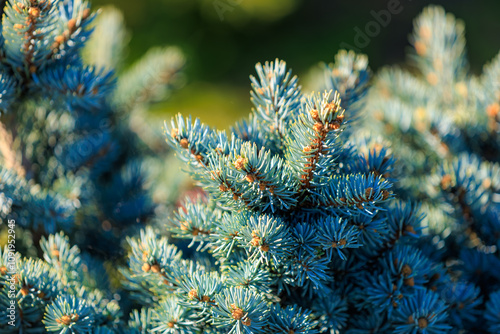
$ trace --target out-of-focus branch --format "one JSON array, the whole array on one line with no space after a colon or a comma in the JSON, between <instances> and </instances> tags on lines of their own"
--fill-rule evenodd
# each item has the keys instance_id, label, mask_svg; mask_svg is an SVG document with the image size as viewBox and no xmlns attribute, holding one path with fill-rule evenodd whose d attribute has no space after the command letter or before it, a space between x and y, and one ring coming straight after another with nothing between
<instances>
[{"instance_id":1,"label":"out-of-focus branch","mask_svg":"<svg viewBox=\"0 0 500 334\"><path fill-rule=\"evenodd\" d=\"M13 149L13 137L11 133L7 130L4 124L0 120L0 152L3 157L3 163L6 168L14 170L19 176L24 177L26 173L22 165L18 162L16 153Z\"/></svg>"}]
</instances>

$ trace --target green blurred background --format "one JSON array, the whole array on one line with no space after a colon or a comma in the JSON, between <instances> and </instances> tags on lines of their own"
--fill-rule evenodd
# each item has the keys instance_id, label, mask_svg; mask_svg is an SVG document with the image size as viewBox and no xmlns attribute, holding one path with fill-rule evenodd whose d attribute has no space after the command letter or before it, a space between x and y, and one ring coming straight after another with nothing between
<instances>
[{"instance_id":1,"label":"green blurred background","mask_svg":"<svg viewBox=\"0 0 500 334\"><path fill-rule=\"evenodd\" d=\"M164 119L177 112L198 117L210 125L225 129L235 121L248 114L251 108L249 97L249 74L254 74L255 63L278 58L286 60L288 64L301 78L301 82L307 84L307 73L320 62L330 63L343 42L355 46L356 27L364 32L366 23L374 20L372 11L378 12L387 8L391 0L336 1L332 0L93 0L94 8L112 4L122 11L131 37L125 66L129 65L154 45L178 45L186 55L187 61L185 86L174 94L169 100L156 105L151 113ZM484 64L495 56L500 48L500 0L485 1L459 0L437 1L399 0L401 13L391 15L391 23L380 29L380 33L370 38L367 46L358 49L368 55L373 71L383 66L405 62L405 50L409 47L408 36L411 32L413 19L429 4L438 4L465 22L468 53L472 72L479 72Z\"/></svg>"}]
</instances>

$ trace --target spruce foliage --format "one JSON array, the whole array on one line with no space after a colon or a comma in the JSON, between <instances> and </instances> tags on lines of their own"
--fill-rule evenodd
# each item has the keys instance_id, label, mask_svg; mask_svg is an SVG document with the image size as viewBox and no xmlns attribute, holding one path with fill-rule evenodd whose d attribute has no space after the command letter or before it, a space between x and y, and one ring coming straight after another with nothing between
<instances>
[{"instance_id":1,"label":"spruce foliage","mask_svg":"<svg viewBox=\"0 0 500 334\"><path fill-rule=\"evenodd\" d=\"M152 50L141 60L117 76L126 44L126 36L120 12L112 9L103 10L99 16L91 11L89 2L81 0L14 0L1 2L3 13L0 38L0 228L2 234L0 312L0 333L108 333L119 329L123 322L118 299L127 311L130 305L126 294L120 295L115 281L117 269L107 263L122 256L125 236L134 233L150 221L158 204L154 201L148 179L166 156L160 130L157 137L152 130L143 136L146 121L129 126L131 118L139 118L152 102L162 99L178 86L184 59L179 50L171 47ZM15 312L14 322L9 316L11 304Z\"/></svg>"},{"instance_id":2,"label":"spruce foliage","mask_svg":"<svg viewBox=\"0 0 500 334\"><path fill-rule=\"evenodd\" d=\"M2 21L0 79L1 103L0 187L1 191L0 214L1 220L14 219L24 232L22 240L34 239L36 244L42 236L62 230L75 237L81 247L90 248L93 252L108 256L119 253L121 236L129 233L152 218L155 206L147 186L149 172L147 160L151 157L161 160L165 150L158 148L158 139L154 135L144 136L140 123L133 128L128 125L131 118L136 118L149 104L162 98L176 85L184 60L179 50L172 48L160 48L151 51L118 78L115 73L127 41L120 13L112 9L105 10L97 22L88 2L80 0L23 0L6 2ZM90 39L89 44L81 57L82 49ZM97 25L98 34L90 35Z\"/></svg>"},{"instance_id":3,"label":"spruce foliage","mask_svg":"<svg viewBox=\"0 0 500 334\"><path fill-rule=\"evenodd\" d=\"M163 95L183 62L177 52L154 50L118 80L109 72L83 64L79 50L90 35L90 21L93 17L86 2L76 0L7 2L3 23L2 108L7 120L19 122L16 129L4 127L16 150L2 150L1 218L15 219L25 232L40 236L40 257L24 257L7 245L0 254L0 273L4 279L0 293L0 333L222 333L423 333L497 333L500 327L499 184L497 116L499 77L495 60L478 79L465 72L463 27L439 8L429 7L416 22L415 59L425 79L397 70L385 70L376 76L374 88L369 92L370 73L366 56L340 50L333 64L325 66L324 92L305 92L282 60L256 65L257 76L251 76L253 109L248 118L235 124L230 131L214 130L197 119L177 115L164 123L165 138L186 171L203 190L188 198L159 226L150 225L127 237L127 256L118 276L123 293L117 295L103 262L74 245L61 230L88 246L88 237L98 237L97 245L109 255L120 241L96 232L95 222L127 231L137 220L149 222L154 205L143 189L144 164L156 146L145 133L137 139L120 118L128 110L143 110L149 102ZM110 42L100 65L108 69L119 64L110 56L124 47ZM94 148L87 131L104 120L109 126ZM375 114L386 129L370 133L362 118ZM16 315L13 326L8 323L8 308L13 300ZM113 14L109 14L107 24L120 22ZM405 118L403 110L419 111ZM403 135L403 140L394 141L394 132ZM463 116L474 117L474 122L465 123Z\"/></svg>"}]
</instances>

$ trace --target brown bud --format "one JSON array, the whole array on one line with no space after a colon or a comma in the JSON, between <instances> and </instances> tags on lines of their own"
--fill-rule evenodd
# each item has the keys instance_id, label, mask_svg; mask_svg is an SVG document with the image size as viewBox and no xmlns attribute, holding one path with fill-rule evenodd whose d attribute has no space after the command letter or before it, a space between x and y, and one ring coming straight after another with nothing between
<instances>
[{"instance_id":1,"label":"brown bud","mask_svg":"<svg viewBox=\"0 0 500 334\"><path fill-rule=\"evenodd\" d=\"M251 174L247 174L245 178L249 183L251 183L255 182L256 178L255 175Z\"/></svg>"},{"instance_id":2,"label":"brown bud","mask_svg":"<svg viewBox=\"0 0 500 334\"><path fill-rule=\"evenodd\" d=\"M411 234L415 234L416 232L414 228L412 227L414 226L408 225L407 225L404 230L406 230L404 231Z\"/></svg>"},{"instance_id":3,"label":"brown bud","mask_svg":"<svg viewBox=\"0 0 500 334\"><path fill-rule=\"evenodd\" d=\"M61 35L59 35L54 38L55 42L59 43L60 44L64 42L64 37Z\"/></svg>"},{"instance_id":4,"label":"brown bud","mask_svg":"<svg viewBox=\"0 0 500 334\"><path fill-rule=\"evenodd\" d=\"M327 104L326 107L329 111L329 112L333 112L337 111L340 107L340 105L334 102L331 102Z\"/></svg>"},{"instance_id":5,"label":"brown bud","mask_svg":"<svg viewBox=\"0 0 500 334\"><path fill-rule=\"evenodd\" d=\"M485 178L482 183L482 186L487 189L491 188L492 184L492 182L491 178Z\"/></svg>"},{"instance_id":6,"label":"brown bud","mask_svg":"<svg viewBox=\"0 0 500 334\"><path fill-rule=\"evenodd\" d=\"M254 236L250 242L250 244L254 247L260 246L259 245L261 241L261 238L257 236Z\"/></svg>"},{"instance_id":7,"label":"brown bud","mask_svg":"<svg viewBox=\"0 0 500 334\"><path fill-rule=\"evenodd\" d=\"M173 328L175 326L175 322L171 321L167 323L167 325L169 328Z\"/></svg>"},{"instance_id":8,"label":"brown bud","mask_svg":"<svg viewBox=\"0 0 500 334\"><path fill-rule=\"evenodd\" d=\"M76 19L73 18L69 20L67 24L69 31L72 32L75 30L76 26Z\"/></svg>"},{"instance_id":9,"label":"brown bud","mask_svg":"<svg viewBox=\"0 0 500 334\"><path fill-rule=\"evenodd\" d=\"M203 297L201 298L203 302L209 302L210 300L209 296L203 295L205 296L201 296Z\"/></svg>"},{"instance_id":10,"label":"brown bud","mask_svg":"<svg viewBox=\"0 0 500 334\"><path fill-rule=\"evenodd\" d=\"M390 192L386 190L382 190L382 199L385 200L390 196Z\"/></svg>"},{"instance_id":11,"label":"brown bud","mask_svg":"<svg viewBox=\"0 0 500 334\"><path fill-rule=\"evenodd\" d=\"M20 30L24 28L24 25L20 24L14 24L14 29Z\"/></svg>"},{"instance_id":12,"label":"brown bud","mask_svg":"<svg viewBox=\"0 0 500 334\"><path fill-rule=\"evenodd\" d=\"M191 300L193 300L197 298L198 298L198 294L196 290L195 289L191 289L193 290L190 290L188 294L188 298Z\"/></svg>"},{"instance_id":13,"label":"brown bud","mask_svg":"<svg viewBox=\"0 0 500 334\"><path fill-rule=\"evenodd\" d=\"M151 271L155 273L159 273L161 271L161 267L157 264L155 264L151 266Z\"/></svg>"},{"instance_id":14,"label":"brown bud","mask_svg":"<svg viewBox=\"0 0 500 334\"><path fill-rule=\"evenodd\" d=\"M243 318L244 314L243 310L235 305L236 304L231 304L230 306L232 310L232 317L236 320L241 320Z\"/></svg>"},{"instance_id":15,"label":"brown bud","mask_svg":"<svg viewBox=\"0 0 500 334\"><path fill-rule=\"evenodd\" d=\"M340 127L341 126L337 123L331 123L328 128L331 130L338 130Z\"/></svg>"},{"instance_id":16,"label":"brown bud","mask_svg":"<svg viewBox=\"0 0 500 334\"><path fill-rule=\"evenodd\" d=\"M410 278L404 279L404 284L408 286L413 287L415 285L414 278L412 277Z\"/></svg>"},{"instance_id":17,"label":"brown bud","mask_svg":"<svg viewBox=\"0 0 500 334\"><path fill-rule=\"evenodd\" d=\"M439 78L434 72L430 72L426 77L427 81L433 86L437 85L438 81L439 83Z\"/></svg>"},{"instance_id":18,"label":"brown bud","mask_svg":"<svg viewBox=\"0 0 500 334\"><path fill-rule=\"evenodd\" d=\"M266 252L268 252L270 250L270 246L268 244L264 244L260 247L261 251Z\"/></svg>"},{"instance_id":19,"label":"brown bud","mask_svg":"<svg viewBox=\"0 0 500 334\"><path fill-rule=\"evenodd\" d=\"M90 15L91 12L89 8L86 8L82 13L82 18L83 20L87 19Z\"/></svg>"},{"instance_id":20,"label":"brown bud","mask_svg":"<svg viewBox=\"0 0 500 334\"><path fill-rule=\"evenodd\" d=\"M3 267L0 267L0 273L1 275L5 275L7 272L7 268L5 266L1 266Z\"/></svg>"},{"instance_id":21,"label":"brown bud","mask_svg":"<svg viewBox=\"0 0 500 334\"><path fill-rule=\"evenodd\" d=\"M35 18L39 16L40 12L40 10L38 8L34 7L30 7L29 11L28 12L30 16L35 17Z\"/></svg>"},{"instance_id":22,"label":"brown bud","mask_svg":"<svg viewBox=\"0 0 500 334\"><path fill-rule=\"evenodd\" d=\"M181 142L179 142L181 147L185 149L187 149L189 146L189 141L185 138L184 138L179 141Z\"/></svg>"},{"instance_id":23,"label":"brown bud","mask_svg":"<svg viewBox=\"0 0 500 334\"><path fill-rule=\"evenodd\" d=\"M149 272L149 271L151 268L150 264L146 263L144 263L142 267L142 270L145 272Z\"/></svg>"},{"instance_id":24,"label":"brown bud","mask_svg":"<svg viewBox=\"0 0 500 334\"><path fill-rule=\"evenodd\" d=\"M239 170L243 169L248 162L248 159L240 156L241 157L238 157L234 163L235 168Z\"/></svg>"},{"instance_id":25,"label":"brown bud","mask_svg":"<svg viewBox=\"0 0 500 334\"><path fill-rule=\"evenodd\" d=\"M23 296L27 296L29 293L29 288L27 286L23 286L20 291Z\"/></svg>"},{"instance_id":26,"label":"brown bud","mask_svg":"<svg viewBox=\"0 0 500 334\"><path fill-rule=\"evenodd\" d=\"M318 110L314 109L311 109L313 110L309 110L311 111L309 112L312 118L316 121L320 120L319 119L319 114Z\"/></svg>"},{"instance_id":27,"label":"brown bud","mask_svg":"<svg viewBox=\"0 0 500 334\"><path fill-rule=\"evenodd\" d=\"M494 118L499 114L500 110L500 105L497 103L493 103L489 105L488 105L486 110L487 112L487 114L490 118Z\"/></svg>"},{"instance_id":28,"label":"brown bud","mask_svg":"<svg viewBox=\"0 0 500 334\"><path fill-rule=\"evenodd\" d=\"M426 44L421 41L416 41L414 45L416 51L418 55L423 56L426 54L427 50Z\"/></svg>"},{"instance_id":29,"label":"brown bud","mask_svg":"<svg viewBox=\"0 0 500 334\"><path fill-rule=\"evenodd\" d=\"M249 318L245 318L247 319L242 320L242 324L246 326L250 326L251 324L251 319Z\"/></svg>"},{"instance_id":30,"label":"brown bud","mask_svg":"<svg viewBox=\"0 0 500 334\"><path fill-rule=\"evenodd\" d=\"M412 274L412 268L407 264L405 264L402 269L402 271L401 271L403 276L406 277Z\"/></svg>"},{"instance_id":31,"label":"brown bud","mask_svg":"<svg viewBox=\"0 0 500 334\"><path fill-rule=\"evenodd\" d=\"M318 122L314 124L313 129L317 132L321 132L323 129L323 124Z\"/></svg>"},{"instance_id":32,"label":"brown bud","mask_svg":"<svg viewBox=\"0 0 500 334\"><path fill-rule=\"evenodd\" d=\"M370 187L366 189L365 192L365 197L370 200L371 199L373 198L373 189L374 188Z\"/></svg>"},{"instance_id":33,"label":"brown bud","mask_svg":"<svg viewBox=\"0 0 500 334\"><path fill-rule=\"evenodd\" d=\"M441 188L444 190L448 189L451 186L452 180L451 176L448 174L447 174L443 176L440 183Z\"/></svg>"},{"instance_id":34,"label":"brown bud","mask_svg":"<svg viewBox=\"0 0 500 334\"><path fill-rule=\"evenodd\" d=\"M71 324L71 320L69 316L68 315L64 315L62 316L58 319L56 319L56 322L60 324L62 324L66 326L69 326Z\"/></svg>"},{"instance_id":35,"label":"brown bud","mask_svg":"<svg viewBox=\"0 0 500 334\"><path fill-rule=\"evenodd\" d=\"M418 319L418 326L423 329L424 327L425 329L428 325L428 320L424 317L422 317Z\"/></svg>"},{"instance_id":36,"label":"brown bud","mask_svg":"<svg viewBox=\"0 0 500 334\"><path fill-rule=\"evenodd\" d=\"M219 189L221 192L225 192L228 191L228 187L223 184L222 183L219 187Z\"/></svg>"}]
</instances>

